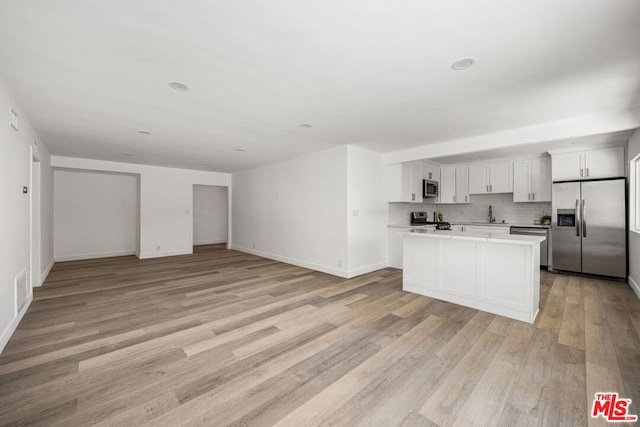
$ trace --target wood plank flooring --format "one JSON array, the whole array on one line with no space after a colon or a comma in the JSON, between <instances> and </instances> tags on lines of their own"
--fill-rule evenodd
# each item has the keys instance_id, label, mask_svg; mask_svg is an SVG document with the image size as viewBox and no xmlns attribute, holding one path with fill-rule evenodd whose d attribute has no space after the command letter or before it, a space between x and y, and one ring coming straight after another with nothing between
<instances>
[{"instance_id":1,"label":"wood plank flooring","mask_svg":"<svg viewBox=\"0 0 640 427\"><path fill-rule=\"evenodd\" d=\"M400 426L501 425L605 425L604 420L589 417L594 392L615 391L632 400L631 413L640 414L640 302L626 284L542 272L541 310L536 324L531 325L402 291L400 270L386 269L347 280L211 245L196 248L194 255L145 260L129 257L56 263L44 287L35 290L34 301L0 358L0 425L90 426L265 425L291 426L334 425Z\"/></svg>"}]
</instances>

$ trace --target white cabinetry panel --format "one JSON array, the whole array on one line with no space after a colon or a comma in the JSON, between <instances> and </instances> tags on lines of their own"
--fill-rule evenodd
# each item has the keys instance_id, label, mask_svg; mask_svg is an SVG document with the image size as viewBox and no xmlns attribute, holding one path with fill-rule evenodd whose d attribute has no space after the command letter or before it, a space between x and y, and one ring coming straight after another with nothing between
<instances>
[{"instance_id":1,"label":"white cabinetry panel","mask_svg":"<svg viewBox=\"0 0 640 427\"><path fill-rule=\"evenodd\" d=\"M608 178L625 177L625 152L624 147L619 146L571 152L552 154L552 176L554 182L559 181Z\"/></svg>"},{"instance_id":2,"label":"white cabinetry panel","mask_svg":"<svg viewBox=\"0 0 640 427\"><path fill-rule=\"evenodd\" d=\"M547 159L535 159L533 160L520 160L514 161L514 171L513 186L514 202L546 202L551 201L551 177L550 164Z\"/></svg>"},{"instance_id":3,"label":"white cabinetry panel","mask_svg":"<svg viewBox=\"0 0 640 427\"><path fill-rule=\"evenodd\" d=\"M422 203L423 199L422 195L423 165L421 161L387 165L387 202L405 202Z\"/></svg>"},{"instance_id":4,"label":"white cabinetry panel","mask_svg":"<svg viewBox=\"0 0 640 427\"><path fill-rule=\"evenodd\" d=\"M502 193L508 193L513 192L513 161L501 161L489 164L473 165L469 165L469 194L475 194Z\"/></svg>"},{"instance_id":5,"label":"white cabinetry panel","mask_svg":"<svg viewBox=\"0 0 640 427\"><path fill-rule=\"evenodd\" d=\"M609 148L585 151L584 155L585 159L585 178L590 179L621 177L625 176L624 147Z\"/></svg>"},{"instance_id":6,"label":"white cabinetry panel","mask_svg":"<svg viewBox=\"0 0 640 427\"><path fill-rule=\"evenodd\" d=\"M456 184L455 195L454 199L456 203L469 203L469 179L468 175L469 167L467 166L457 166L455 172L455 180Z\"/></svg>"},{"instance_id":7,"label":"white cabinetry panel","mask_svg":"<svg viewBox=\"0 0 640 427\"><path fill-rule=\"evenodd\" d=\"M455 167L441 167L440 170L440 181L439 190L438 203L455 203L456 177Z\"/></svg>"}]
</instances>

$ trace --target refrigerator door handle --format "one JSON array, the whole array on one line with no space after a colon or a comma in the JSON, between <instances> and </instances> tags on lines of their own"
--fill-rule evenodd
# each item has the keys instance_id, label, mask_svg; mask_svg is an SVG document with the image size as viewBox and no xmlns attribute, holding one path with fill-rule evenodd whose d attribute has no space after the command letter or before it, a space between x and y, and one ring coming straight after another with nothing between
<instances>
[{"instance_id":1,"label":"refrigerator door handle","mask_svg":"<svg viewBox=\"0 0 640 427\"><path fill-rule=\"evenodd\" d=\"M587 238L587 217L586 212L587 214L586 205L586 201L584 198L582 201L582 221L583 233L583 237Z\"/></svg>"},{"instance_id":2,"label":"refrigerator door handle","mask_svg":"<svg viewBox=\"0 0 640 427\"><path fill-rule=\"evenodd\" d=\"M578 199L576 199L575 209L576 215L575 225L576 227L576 236L579 237L580 237L580 212L579 208L580 200Z\"/></svg>"}]
</instances>

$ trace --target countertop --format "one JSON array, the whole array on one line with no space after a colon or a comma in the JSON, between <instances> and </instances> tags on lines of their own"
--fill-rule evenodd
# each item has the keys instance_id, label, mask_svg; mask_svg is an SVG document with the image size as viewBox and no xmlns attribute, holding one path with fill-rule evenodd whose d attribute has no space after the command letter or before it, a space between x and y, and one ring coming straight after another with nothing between
<instances>
[{"instance_id":1,"label":"countertop","mask_svg":"<svg viewBox=\"0 0 640 427\"><path fill-rule=\"evenodd\" d=\"M518 227L543 228L550 228L550 225L546 225L529 223L501 223L495 222L497 223L472 222L454 221L449 222L453 225L458 225L481 226L498 226L509 227L513 226Z\"/></svg>"},{"instance_id":2,"label":"countertop","mask_svg":"<svg viewBox=\"0 0 640 427\"><path fill-rule=\"evenodd\" d=\"M510 227L512 226L519 227L542 228L549 229L551 225L546 225L527 223L487 223L475 222L453 221L447 221L452 225L484 226L493 226ZM388 224L387 228L414 228L418 227L422 228L427 227L436 227L432 224L428 225L421 225L417 226L408 224Z\"/></svg>"},{"instance_id":3,"label":"countertop","mask_svg":"<svg viewBox=\"0 0 640 427\"><path fill-rule=\"evenodd\" d=\"M424 238L449 239L458 240L481 241L491 243L502 243L524 245L534 245L540 243L545 240L546 237L526 235L514 235L501 233L463 232L458 232L447 230L421 229L417 229L404 233L407 236L412 236Z\"/></svg>"},{"instance_id":4,"label":"countertop","mask_svg":"<svg viewBox=\"0 0 640 427\"><path fill-rule=\"evenodd\" d=\"M400 224L390 224L386 227L389 228L405 228L409 229L420 228L426 228L430 227L434 228L435 226L434 224L426 225L420 225Z\"/></svg>"}]
</instances>

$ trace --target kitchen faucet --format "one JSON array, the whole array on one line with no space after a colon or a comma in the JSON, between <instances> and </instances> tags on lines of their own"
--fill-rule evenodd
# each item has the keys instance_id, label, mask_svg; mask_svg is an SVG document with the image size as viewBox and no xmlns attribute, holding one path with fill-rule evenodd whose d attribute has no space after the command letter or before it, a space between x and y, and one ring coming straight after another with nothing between
<instances>
[{"instance_id":1,"label":"kitchen faucet","mask_svg":"<svg viewBox=\"0 0 640 427\"><path fill-rule=\"evenodd\" d=\"M492 205L489 205L489 217L490 223L495 223L496 221L495 217L493 215L492 209Z\"/></svg>"}]
</instances>

